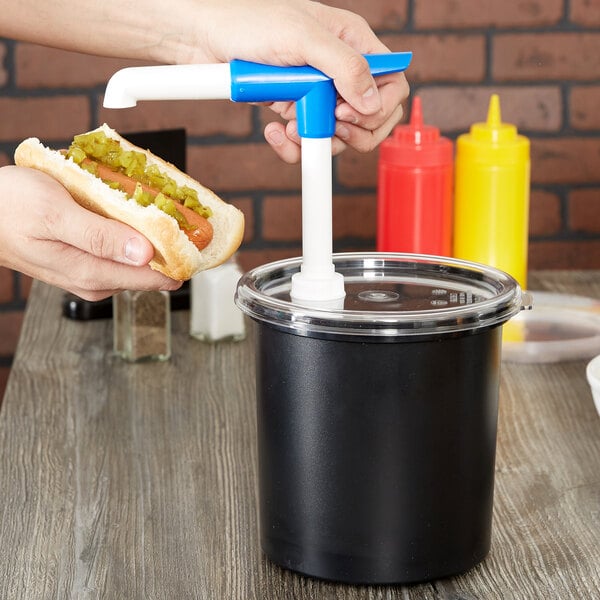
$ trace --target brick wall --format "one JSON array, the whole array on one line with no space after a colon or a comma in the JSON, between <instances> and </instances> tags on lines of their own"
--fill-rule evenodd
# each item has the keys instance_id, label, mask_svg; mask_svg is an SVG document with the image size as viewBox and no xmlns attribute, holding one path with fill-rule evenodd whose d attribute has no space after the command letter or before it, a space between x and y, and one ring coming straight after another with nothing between
<instances>
[{"instance_id":1,"label":"brick wall","mask_svg":"<svg viewBox=\"0 0 600 600\"><path fill-rule=\"evenodd\" d=\"M392 50L412 50L416 54L408 75L413 92L422 95L425 119L453 139L474 121L484 120L490 93L499 92L504 120L515 123L532 140L532 191L530 245L530 263L532 268L600 268L600 4L600 0L401 0L335 0L328 3L361 12ZM247 232L240 256L245 268L271 260L300 253L300 167L281 164L262 139L262 128L270 114L267 109L221 102L142 103L135 109L108 111L101 107L105 82L114 71L135 62L90 57L0 39L0 164L9 164L16 142L32 134L51 144L64 144L74 134L106 121L121 132L185 126L189 136L188 171L241 208L247 216ZM374 248L375 196L377 152L364 156L349 150L335 161L334 233L336 251ZM25 277L0 268L0 395L15 347L29 284Z\"/></svg>"}]
</instances>

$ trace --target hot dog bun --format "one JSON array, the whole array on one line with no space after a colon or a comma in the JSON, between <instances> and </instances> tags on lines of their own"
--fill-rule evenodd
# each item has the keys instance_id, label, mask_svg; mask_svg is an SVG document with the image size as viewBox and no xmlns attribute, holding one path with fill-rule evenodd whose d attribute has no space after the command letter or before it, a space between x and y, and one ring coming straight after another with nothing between
<instances>
[{"instance_id":1,"label":"hot dog bun","mask_svg":"<svg viewBox=\"0 0 600 600\"><path fill-rule=\"evenodd\" d=\"M144 235L155 247L155 255L149 266L176 280L188 280L194 273L217 266L227 260L237 249L241 243L244 229L244 218L241 211L223 201L214 193L171 164L154 155L149 151L136 147L105 124L94 131L103 131L107 137L117 140L125 150L134 150L146 154L148 165L156 164L179 185L196 189L201 204L210 208L213 214L208 220L213 228L213 238L206 248L199 251L180 228L176 220L153 205L144 207L128 197L124 192L111 188L91 173L81 168L59 151L45 147L37 138L25 139L16 149L14 158L17 165L43 171L60 182L80 205L98 214L118 220L131 226Z\"/></svg>"}]
</instances>

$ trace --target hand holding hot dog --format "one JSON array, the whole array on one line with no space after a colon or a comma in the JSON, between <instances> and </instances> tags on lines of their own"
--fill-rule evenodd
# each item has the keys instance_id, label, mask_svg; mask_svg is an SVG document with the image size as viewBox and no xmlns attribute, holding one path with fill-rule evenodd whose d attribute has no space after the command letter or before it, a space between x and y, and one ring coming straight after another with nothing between
<instances>
[{"instance_id":1,"label":"hand holding hot dog","mask_svg":"<svg viewBox=\"0 0 600 600\"><path fill-rule=\"evenodd\" d=\"M117 221L100 216L79 206L60 183L51 177L39 171L12 166L7 166L0 169L0 264L62 288L88 300L100 300L124 289L176 289L182 285L147 266L154 254L153 246L134 229Z\"/></svg>"},{"instance_id":2,"label":"hand holding hot dog","mask_svg":"<svg viewBox=\"0 0 600 600\"><path fill-rule=\"evenodd\" d=\"M149 263L150 267L173 279L186 280L199 271L217 266L227 260L238 248L242 240L244 228L244 215L232 205L225 202L210 190L171 164L150 152L134 145L105 124L95 130L75 136L68 149L51 149L35 138L25 139L15 150L15 161L17 165L38 170L49 175L61 183L79 205L96 213L132 226L152 244L154 252Z\"/></svg>"}]
</instances>

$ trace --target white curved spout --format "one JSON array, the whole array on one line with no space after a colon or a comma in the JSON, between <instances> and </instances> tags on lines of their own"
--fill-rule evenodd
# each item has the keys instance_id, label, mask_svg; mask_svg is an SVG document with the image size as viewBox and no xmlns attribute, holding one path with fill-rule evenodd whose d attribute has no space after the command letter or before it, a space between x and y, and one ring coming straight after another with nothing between
<instances>
[{"instance_id":1,"label":"white curved spout","mask_svg":"<svg viewBox=\"0 0 600 600\"><path fill-rule=\"evenodd\" d=\"M231 99L231 81L230 66L227 62L220 64L166 65L125 68L115 73L108 82L104 98L104 106L108 108L126 108L135 106L138 101L148 100L221 99Z\"/></svg>"}]
</instances>

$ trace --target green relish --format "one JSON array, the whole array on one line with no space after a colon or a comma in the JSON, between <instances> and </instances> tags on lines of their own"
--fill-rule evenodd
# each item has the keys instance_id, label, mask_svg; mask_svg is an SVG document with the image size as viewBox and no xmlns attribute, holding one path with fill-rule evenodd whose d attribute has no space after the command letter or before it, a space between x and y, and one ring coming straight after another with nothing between
<instances>
[{"instance_id":1,"label":"green relish","mask_svg":"<svg viewBox=\"0 0 600 600\"><path fill-rule=\"evenodd\" d=\"M81 164L86 158L90 158L107 166L114 170L125 174L138 182L132 198L141 205L146 206L153 204L158 208L173 217L185 228L191 227L176 207L178 203L194 211L205 218L212 216L211 208L202 205L199 201L197 191L185 185L180 186L156 165L147 165L146 156L143 152L123 150L118 141L110 138L103 131L96 131L75 136L66 154L76 163L96 176L96 166L92 163ZM148 192L144 191L141 184L146 185L160 192L154 197ZM112 187L119 187L119 183L104 181Z\"/></svg>"}]
</instances>

